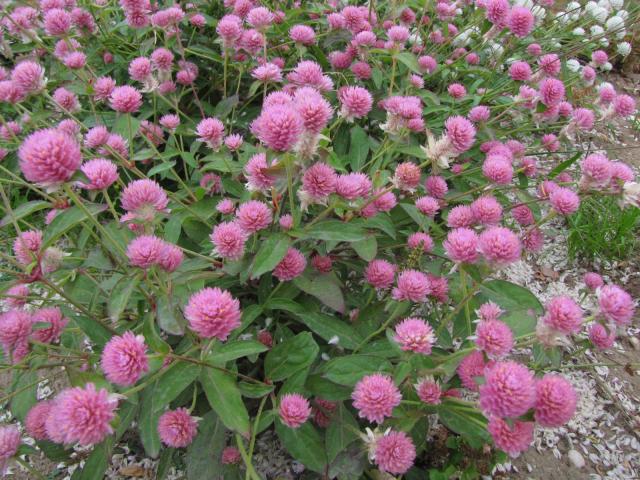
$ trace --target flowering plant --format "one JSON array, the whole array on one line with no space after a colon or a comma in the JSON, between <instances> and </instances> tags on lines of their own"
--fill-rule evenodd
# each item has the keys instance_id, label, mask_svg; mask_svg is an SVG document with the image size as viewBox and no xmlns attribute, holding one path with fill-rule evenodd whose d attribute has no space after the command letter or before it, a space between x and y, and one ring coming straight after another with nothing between
<instances>
[{"instance_id":1,"label":"flowering plant","mask_svg":"<svg viewBox=\"0 0 640 480\"><path fill-rule=\"evenodd\" d=\"M585 295L596 295L598 308L588 312L573 298L558 296L543 306L529 290L502 279L501 269L542 248L545 224L575 213L583 195L611 195L627 206L640 202L631 167L600 154L562 149L589 134L595 123L635 114L635 101L597 78L630 50L625 29L637 19L638 7L611 0L556 8L551 0L493 0L350 4L346 2L264 2L237 0L161 5L145 0L96 1L42 0L34 7L6 1L0 24L0 48L7 68L0 68L0 190L5 216L0 223L12 247L3 250L4 308L0 321L1 368L13 372L13 384L2 396L15 420L0 428L0 472L14 459L36 474L27 457L38 452L77 467L73 478L102 478L114 448L126 439L158 463L158 479L186 447L188 477L209 478L211 470L231 479L242 468L254 480L264 475L251 463L258 435L273 429L287 453L321 478L358 478L372 468L388 478L430 468L423 458L429 429L440 423L474 450L488 444L514 457L529 447L536 426L559 427L572 417L578 400L571 384L558 372L562 346L574 343L608 348L634 315L634 301L627 292L594 273L585 278ZM37 385L62 375L63 385L46 398Z\"/></svg>"}]
</instances>

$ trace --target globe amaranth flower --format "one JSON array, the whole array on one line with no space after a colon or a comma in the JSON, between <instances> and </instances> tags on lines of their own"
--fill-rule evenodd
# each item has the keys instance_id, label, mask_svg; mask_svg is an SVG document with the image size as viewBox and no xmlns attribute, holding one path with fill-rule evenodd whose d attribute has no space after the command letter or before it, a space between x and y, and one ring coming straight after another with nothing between
<instances>
[{"instance_id":1,"label":"globe amaranth flower","mask_svg":"<svg viewBox=\"0 0 640 480\"><path fill-rule=\"evenodd\" d=\"M27 180L46 185L58 184L68 181L80 166L82 157L79 145L71 136L57 129L43 129L33 133L24 140L18 151L20 169Z\"/></svg>"},{"instance_id":2,"label":"globe amaranth flower","mask_svg":"<svg viewBox=\"0 0 640 480\"><path fill-rule=\"evenodd\" d=\"M580 203L580 199L578 195L569 188L559 187L549 194L549 200L554 210L562 215L570 215L578 210Z\"/></svg>"},{"instance_id":3,"label":"globe amaranth flower","mask_svg":"<svg viewBox=\"0 0 640 480\"><path fill-rule=\"evenodd\" d=\"M46 421L50 413L52 406L52 402L48 400L44 400L37 403L30 409L25 418L25 429L28 435L39 441L48 439L46 428Z\"/></svg>"},{"instance_id":4,"label":"globe amaranth flower","mask_svg":"<svg viewBox=\"0 0 640 480\"><path fill-rule=\"evenodd\" d=\"M14 363L18 362L28 353L29 347L28 339L32 331L33 322L30 314L23 310L14 310L16 309L0 314L0 344L6 357L10 356Z\"/></svg>"},{"instance_id":5,"label":"globe amaranth flower","mask_svg":"<svg viewBox=\"0 0 640 480\"><path fill-rule=\"evenodd\" d=\"M113 383L122 386L129 386L135 384L143 374L149 370L148 359L146 353L146 347L143 335L134 335L131 331L127 331L121 336L115 336L111 338L104 348L101 358L101 367L107 379Z\"/></svg>"},{"instance_id":6,"label":"globe amaranth flower","mask_svg":"<svg viewBox=\"0 0 640 480\"><path fill-rule=\"evenodd\" d=\"M158 433L161 441L166 445L173 448L182 448L191 444L197 433L197 419L191 416L186 408L179 408L175 410L170 410L162 414L158 421Z\"/></svg>"},{"instance_id":7,"label":"globe amaranth flower","mask_svg":"<svg viewBox=\"0 0 640 480\"><path fill-rule=\"evenodd\" d=\"M509 74L511 78L515 81L527 81L531 79L532 73L531 68L527 62L523 61L515 61L509 68Z\"/></svg>"},{"instance_id":8,"label":"globe amaranth flower","mask_svg":"<svg viewBox=\"0 0 640 480\"><path fill-rule=\"evenodd\" d=\"M317 254L312 257L311 263L313 267L320 273L327 273L331 272L333 264L332 257L328 256Z\"/></svg>"},{"instance_id":9,"label":"globe amaranth flower","mask_svg":"<svg viewBox=\"0 0 640 480\"><path fill-rule=\"evenodd\" d=\"M514 232L507 228L501 227L490 227L479 236L478 249L487 261L497 266L502 266L516 261L520 258L521 252L521 243L518 237Z\"/></svg>"},{"instance_id":10,"label":"globe amaranth flower","mask_svg":"<svg viewBox=\"0 0 640 480\"><path fill-rule=\"evenodd\" d=\"M407 244L410 249L414 249L418 248L426 253L432 250L434 245L433 239L427 234L422 232L415 232L409 236L407 240Z\"/></svg>"},{"instance_id":11,"label":"globe amaranth flower","mask_svg":"<svg viewBox=\"0 0 640 480\"><path fill-rule=\"evenodd\" d=\"M502 417L517 417L524 414L533 407L536 399L535 379L532 372L523 365L513 361L504 361L495 363L485 369L485 375L486 383L479 387L480 399L480 406L485 413Z\"/></svg>"},{"instance_id":12,"label":"globe amaranth flower","mask_svg":"<svg viewBox=\"0 0 640 480\"><path fill-rule=\"evenodd\" d=\"M336 193L342 197L350 201L353 201L359 198L364 198L370 194L372 185L370 179L366 174L358 172L354 172L338 176L336 183Z\"/></svg>"},{"instance_id":13,"label":"globe amaranth flower","mask_svg":"<svg viewBox=\"0 0 640 480\"><path fill-rule=\"evenodd\" d=\"M255 200L251 200L240 205L237 210L236 214L238 225L248 233L253 233L266 228L272 223L273 217L272 212L268 205L262 202Z\"/></svg>"},{"instance_id":14,"label":"globe amaranth flower","mask_svg":"<svg viewBox=\"0 0 640 480\"><path fill-rule=\"evenodd\" d=\"M490 109L486 106L480 105L472 108L469 112L468 117L472 122L477 123L486 122L490 117Z\"/></svg>"},{"instance_id":15,"label":"globe amaranth flower","mask_svg":"<svg viewBox=\"0 0 640 480\"><path fill-rule=\"evenodd\" d=\"M413 466L416 456L416 452L415 447L411 439L406 433L399 431L392 431L376 440L374 453L375 463L381 471L390 473L396 475L401 475L407 472Z\"/></svg>"},{"instance_id":16,"label":"globe amaranth flower","mask_svg":"<svg viewBox=\"0 0 640 480\"><path fill-rule=\"evenodd\" d=\"M311 413L311 408L308 400L301 395L296 393L290 393L282 396L279 408L279 415L282 422L290 428L298 428L307 421Z\"/></svg>"},{"instance_id":17,"label":"globe amaranth flower","mask_svg":"<svg viewBox=\"0 0 640 480\"><path fill-rule=\"evenodd\" d=\"M245 245L247 238L247 232L236 222L224 222L215 226L210 237L215 247L215 251L220 257L231 260L237 260L243 257Z\"/></svg>"},{"instance_id":18,"label":"globe amaranth flower","mask_svg":"<svg viewBox=\"0 0 640 480\"><path fill-rule=\"evenodd\" d=\"M584 275L583 279L586 286L589 290L596 291L600 287L604 285L604 281L602 277L598 274L594 272L588 272Z\"/></svg>"},{"instance_id":19,"label":"globe amaranth flower","mask_svg":"<svg viewBox=\"0 0 640 480\"><path fill-rule=\"evenodd\" d=\"M218 118L205 118L200 121L196 127L196 132L199 141L204 142L212 149L217 150L222 143L224 132L224 125Z\"/></svg>"},{"instance_id":20,"label":"globe amaranth flower","mask_svg":"<svg viewBox=\"0 0 640 480\"><path fill-rule=\"evenodd\" d=\"M479 389L479 385L476 381L476 377L483 377L484 375L485 366L486 366L482 352L475 350L465 357L463 359L458 366L456 372L463 386L468 389L477 392Z\"/></svg>"},{"instance_id":21,"label":"globe amaranth flower","mask_svg":"<svg viewBox=\"0 0 640 480\"><path fill-rule=\"evenodd\" d=\"M612 163L605 155L597 154L590 154L581 162L581 170L584 180L583 182L588 186L591 185L599 186L606 185L610 180L613 172L612 169Z\"/></svg>"},{"instance_id":22,"label":"globe amaranth flower","mask_svg":"<svg viewBox=\"0 0 640 480\"><path fill-rule=\"evenodd\" d=\"M76 387L65 389L53 400L53 405L45 424L48 437L57 443L70 444L78 443L83 446L87 446L99 443L114 431L110 424L115 417L118 400L105 389L97 390L93 383L87 383L84 388Z\"/></svg>"},{"instance_id":23,"label":"globe amaranth flower","mask_svg":"<svg viewBox=\"0 0 640 480\"><path fill-rule=\"evenodd\" d=\"M425 188L429 194L438 199L443 199L448 191L448 186L445 179L443 177L435 175L430 175L425 181Z\"/></svg>"},{"instance_id":24,"label":"globe amaranth flower","mask_svg":"<svg viewBox=\"0 0 640 480\"><path fill-rule=\"evenodd\" d=\"M164 242L163 248L160 260L158 264L162 269L168 272L172 272L178 269L182 263L184 259L184 255L182 249L176 245L166 242Z\"/></svg>"},{"instance_id":25,"label":"globe amaranth flower","mask_svg":"<svg viewBox=\"0 0 640 480\"><path fill-rule=\"evenodd\" d=\"M398 275L397 285L392 292L393 299L400 301L407 300L419 303L425 301L431 290L429 279L424 273L416 270L405 270Z\"/></svg>"},{"instance_id":26,"label":"globe amaranth flower","mask_svg":"<svg viewBox=\"0 0 640 480\"><path fill-rule=\"evenodd\" d=\"M128 184L122 192L120 197L122 208L127 211L129 215L122 217L122 221L133 219L148 221L152 220L156 213L161 212L167 212L166 208L168 204L168 198L166 193L158 183L149 179L139 179Z\"/></svg>"},{"instance_id":27,"label":"globe amaranth flower","mask_svg":"<svg viewBox=\"0 0 640 480\"><path fill-rule=\"evenodd\" d=\"M356 86L346 86L340 88L336 94L341 105L340 115L348 121L352 121L355 119L365 117L371 110L373 102L372 96L368 90L362 87Z\"/></svg>"},{"instance_id":28,"label":"globe amaranth flower","mask_svg":"<svg viewBox=\"0 0 640 480\"><path fill-rule=\"evenodd\" d=\"M299 114L303 123L304 131L314 134L318 134L325 127L332 116L333 112L331 105L322 96L317 90L311 87L303 87L295 91L294 98L294 107Z\"/></svg>"},{"instance_id":29,"label":"globe amaranth flower","mask_svg":"<svg viewBox=\"0 0 640 480\"><path fill-rule=\"evenodd\" d=\"M496 225L500 223L502 216L502 207L498 201L492 196L481 196L472 202L471 208L475 221L481 225L490 226Z\"/></svg>"},{"instance_id":30,"label":"globe amaranth flower","mask_svg":"<svg viewBox=\"0 0 640 480\"><path fill-rule=\"evenodd\" d=\"M27 60L21 62L16 65L11 73L11 80L27 93L34 93L40 91L45 88L46 83L44 67L35 62Z\"/></svg>"},{"instance_id":31,"label":"globe amaranth flower","mask_svg":"<svg viewBox=\"0 0 640 480\"><path fill-rule=\"evenodd\" d=\"M533 442L534 422L524 422L516 420L511 425L501 418L495 416L490 418L487 429L491 435L496 447L510 455L513 459L517 457L523 452L526 451Z\"/></svg>"},{"instance_id":32,"label":"globe amaranth flower","mask_svg":"<svg viewBox=\"0 0 640 480\"><path fill-rule=\"evenodd\" d=\"M390 287L393 283L395 278L396 266L388 261L381 259L375 259L370 262L365 270L365 280L376 289L382 289Z\"/></svg>"},{"instance_id":33,"label":"globe amaranth flower","mask_svg":"<svg viewBox=\"0 0 640 480\"><path fill-rule=\"evenodd\" d=\"M140 268L147 269L159 263L163 255L165 242L161 239L152 235L142 235L134 239L128 244L126 253L131 265L136 266Z\"/></svg>"},{"instance_id":34,"label":"globe amaranth flower","mask_svg":"<svg viewBox=\"0 0 640 480\"><path fill-rule=\"evenodd\" d=\"M456 228L448 233L446 240L443 242L443 246L447 255L452 261L460 263L473 263L477 260L478 252L479 237L473 230L466 228Z\"/></svg>"},{"instance_id":35,"label":"globe amaranth flower","mask_svg":"<svg viewBox=\"0 0 640 480\"><path fill-rule=\"evenodd\" d=\"M415 203L417 209L423 214L433 218L440 209L440 204L436 198L429 196L424 196L417 199Z\"/></svg>"},{"instance_id":36,"label":"globe amaranth flower","mask_svg":"<svg viewBox=\"0 0 640 480\"><path fill-rule=\"evenodd\" d=\"M13 251L16 258L17 262L26 267L39 258L40 251L42 243L42 232L39 230L29 230L23 232L16 237L13 244Z\"/></svg>"},{"instance_id":37,"label":"globe amaranth flower","mask_svg":"<svg viewBox=\"0 0 640 480\"><path fill-rule=\"evenodd\" d=\"M411 317L405 319L395 326L395 331L394 340L399 344L401 349L405 351L410 351L426 355L430 355L432 347L436 340L432 327L424 321L417 318Z\"/></svg>"},{"instance_id":38,"label":"globe amaranth flower","mask_svg":"<svg viewBox=\"0 0 640 480\"><path fill-rule=\"evenodd\" d=\"M216 338L224 342L230 333L240 325L241 312L240 307L240 302L231 295L228 291L220 289L216 287L211 288L207 287L192 295L189 300L184 312L185 318L188 320L190 328L203 338Z\"/></svg>"},{"instance_id":39,"label":"globe amaranth flower","mask_svg":"<svg viewBox=\"0 0 640 480\"><path fill-rule=\"evenodd\" d=\"M504 155L496 154L487 157L483 163L482 170L483 175L491 181L499 185L507 185L512 181L514 173L512 163Z\"/></svg>"},{"instance_id":40,"label":"globe amaranth flower","mask_svg":"<svg viewBox=\"0 0 640 480\"><path fill-rule=\"evenodd\" d=\"M580 330L583 320L582 309L570 298L566 296L558 296L549 301L545 307L545 314L541 319L546 325L559 332L566 334L576 333Z\"/></svg>"},{"instance_id":41,"label":"globe amaranth flower","mask_svg":"<svg viewBox=\"0 0 640 480\"><path fill-rule=\"evenodd\" d=\"M221 457L221 461L223 465L236 465L240 463L242 459L240 452L236 447L228 446L223 449Z\"/></svg>"},{"instance_id":42,"label":"globe amaranth flower","mask_svg":"<svg viewBox=\"0 0 640 480\"><path fill-rule=\"evenodd\" d=\"M394 175L393 180L394 185L401 190L405 190L410 192L415 190L420 181L421 171L419 166L412 162L404 162L397 165Z\"/></svg>"},{"instance_id":43,"label":"globe amaranth flower","mask_svg":"<svg viewBox=\"0 0 640 480\"><path fill-rule=\"evenodd\" d=\"M635 309L635 302L629 294L617 285L607 285L600 288L598 292L598 302L602 315L608 320L613 322L618 325L628 325L633 317Z\"/></svg>"},{"instance_id":44,"label":"globe amaranth flower","mask_svg":"<svg viewBox=\"0 0 640 480\"><path fill-rule=\"evenodd\" d=\"M80 169L90 182L87 184L80 182L81 187L88 190L103 190L107 188L117 181L118 175L117 166L111 161L101 158L97 158L88 161L81 165Z\"/></svg>"},{"instance_id":45,"label":"globe amaranth flower","mask_svg":"<svg viewBox=\"0 0 640 480\"><path fill-rule=\"evenodd\" d=\"M431 377L421 379L415 386L416 392L421 401L427 404L433 405L437 405L441 403L442 390L439 384Z\"/></svg>"},{"instance_id":46,"label":"globe amaranth flower","mask_svg":"<svg viewBox=\"0 0 640 480\"><path fill-rule=\"evenodd\" d=\"M64 317L61 311L58 307L46 307L36 310L33 314L31 319L34 329L32 333L32 338L42 343L53 343L58 341L62 332L68 323L68 319Z\"/></svg>"},{"instance_id":47,"label":"globe amaranth flower","mask_svg":"<svg viewBox=\"0 0 640 480\"><path fill-rule=\"evenodd\" d=\"M389 376L377 373L362 378L356 385L352 394L353 405L358 411L359 418L365 418L371 422L382 423L385 417L390 417L392 414L392 410L400 404L402 395Z\"/></svg>"},{"instance_id":48,"label":"globe amaranth flower","mask_svg":"<svg viewBox=\"0 0 640 480\"><path fill-rule=\"evenodd\" d=\"M291 150L298 141L304 129L304 123L303 119L296 109L289 105L275 105L263 109L260 115L251 123L251 131L260 141L273 150L282 152Z\"/></svg>"},{"instance_id":49,"label":"globe amaranth flower","mask_svg":"<svg viewBox=\"0 0 640 480\"><path fill-rule=\"evenodd\" d=\"M474 223L475 219L472 211L470 206L466 205L458 205L449 210L447 218L447 226L454 228L466 228L471 227Z\"/></svg>"},{"instance_id":50,"label":"globe amaranth flower","mask_svg":"<svg viewBox=\"0 0 640 480\"><path fill-rule=\"evenodd\" d=\"M610 349L615 344L616 335L615 328L609 328L608 331L606 327L599 323L593 323L590 327L588 331L589 336L589 340L599 349L604 350Z\"/></svg>"},{"instance_id":51,"label":"globe amaranth flower","mask_svg":"<svg viewBox=\"0 0 640 480\"><path fill-rule=\"evenodd\" d=\"M311 45L315 43L315 34L314 29L306 25L294 25L289 31L289 36L295 43L303 45Z\"/></svg>"},{"instance_id":52,"label":"globe amaranth flower","mask_svg":"<svg viewBox=\"0 0 640 480\"><path fill-rule=\"evenodd\" d=\"M8 462L17 453L21 440L19 429L14 425L0 425L0 475L4 476Z\"/></svg>"},{"instance_id":53,"label":"globe amaranth flower","mask_svg":"<svg viewBox=\"0 0 640 480\"><path fill-rule=\"evenodd\" d=\"M575 412L577 401L577 395L571 383L560 375L552 374L546 374L543 378L537 381L536 387L535 419L542 427L559 427L568 422Z\"/></svg>"},{"instance_id":54,"label":"globe amaranth flower","mask_svg":"<svg viewBox=\"0 0 640 480\"><path fill-rule=\"evenodd\" d=\"M22 307L26 304L27 298L29 294L29 287L25 284L20 283L15 285L11 287L7 290L4 295L4 301L6 305L9 309L16 309Z\"/></svg>"},{"instance_id":55,"label":"globe amaranth flower","mask_svg":"<svg viewBox=\"0 0 640 480\"><path fill-rule=\"evenodd\" d=\"M514 6L510 11L507 18L507 23L508 27L514 35L520 38L524 38L533 30L535 17L529 8Z\"/></svg>"},{"instance_id":56,"label":"globe amaranth flower","mask_svg":"<svg viewBox=\"0 0 640 480\"><path fill-rule=\"evenodd\" d=\"M315 200L322 200L331 194L335 192L338 177L334 169L325 163L317 162L307 169L304 174L302 179L303 191Z\"/></svg>"},{"instance_id":57,"label":"globe amaranth flower","mask_svg":"<svg viewBox=\"0 0 640 480\"><path fill-rule=\"evenodd\" d=\"M290 247L284 257L273 270L273 275L281 281L289 281L301 275L306 267L307 262L305 256L298 250L292 247Z\"/></svg>"},{"instance_id":58,"label":"globe amaranth flower","mask_svg":"<svg viewBox=\"0 0 640 480\"><path fill-rule=\"evenodd\" d=\"M109 97L110 106L114 110L121 113L133 113L139 110L142 104L142 95L138 90L130 86L126 85L114 88Z\"/></svg>"},{"instance_id":59,"label":"globe amaranth flower","mask_svg":"<svg viewBox=\"0 0 640 480\"><path fill-rule=\"evenodd\" d=\"M499 359L505 357L511 351L514 346L514 342L513 333L507 324L497 319L484 320L479 323L476 328L476 338L475 342L479 349L485 352L490 359Z\"/></svg>"},{"instance_id":60,"label":"globe amaranth flower","mask_svg":"<svg viewBox=\"0 0 640 480\"><path fill-rule=\"evenodd\" d=\"M565 99L565 88L563 82L554 78L545 78L540 82L539 89L540 100L546 107L552 107L557 105Z\"/></svg>"}]
</instances>

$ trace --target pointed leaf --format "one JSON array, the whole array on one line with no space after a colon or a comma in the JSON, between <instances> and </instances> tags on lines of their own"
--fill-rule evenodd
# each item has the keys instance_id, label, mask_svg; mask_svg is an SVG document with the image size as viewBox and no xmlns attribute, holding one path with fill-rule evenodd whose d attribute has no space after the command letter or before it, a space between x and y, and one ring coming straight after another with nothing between
<instances>
[{"instance_id":1,"label":"pointed leaf","mask_svg":"<svg viewBox=\"0 0 640 480\"><path fill-rule=\"evenodd\" d=\"M211 407L218 415L220 419L228 429L235 431L248 438L250 427L249 416L246 408L243 402L240 391L233 376L225 372L211 368L204 367L199 379Z\"/></svg>"},{"instance_id":2,"label":"pointed leaf","mask_svg":"<svg viewBox=\"0 0 640 480\"><path fill-rule=\"evenodd\" d=\"M265 361L265 373L266 377L273 381L280 381L292 375L298 371L309 366L316 358L319 352L319 348L309 332L304 332L286 340L272 348L267 355Z\"/></svg>"},{"instance_id":3,"label":"pointed leaf","mask_svg":"<svg viewBox=\"0 0 640 480\"><path fill-rule=\"evenodd\" d=\"M251 278L254 279L260 277L261 275L274 269L285 256L289 246L289 238L281 234L277 234L269 237L263 242L254 259L251 269Z\"/></svg>"},{"instance_id":4,"label":"pointed leaf","mask_svg":"<svg viewBox=\"0 0 640 480\"><path fill-rule=\"evenodd\" d=\"M318 473L324 473L327 463L323 436L312 426L311 422L308 421L298 428L294 429L287 427L278 418L275 422L277 435L288 452L297 460L304 464L306 468Z\"/></svg>"}]
</instances>

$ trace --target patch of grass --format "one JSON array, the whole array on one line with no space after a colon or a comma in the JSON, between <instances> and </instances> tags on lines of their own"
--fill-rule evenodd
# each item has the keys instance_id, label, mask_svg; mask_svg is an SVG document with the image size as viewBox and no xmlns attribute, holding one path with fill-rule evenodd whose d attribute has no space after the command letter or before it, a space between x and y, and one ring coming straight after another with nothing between
<instances>
[{"instance_id":1,"label":"patch of grass","mask_svg":"<svg viewBox=\"0 0 640 480\"><path fill-rule=\"evenodd\" d=\"M609 196L600 196L596 195L583 198L580 208L575 214L568 218L569 227L568 242L569 254L571 258L581 257L591 261L597 258L608 260L625 260L633 253L638 241L637 237L640 229L640 209L633 207L620 208L616 199Z\"/></svg>"}]
</instances>

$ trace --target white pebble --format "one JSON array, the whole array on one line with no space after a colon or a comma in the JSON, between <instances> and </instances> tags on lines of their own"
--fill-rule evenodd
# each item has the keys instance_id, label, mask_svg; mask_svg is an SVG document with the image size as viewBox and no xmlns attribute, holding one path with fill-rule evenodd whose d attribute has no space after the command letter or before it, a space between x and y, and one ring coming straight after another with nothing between
<instances>
[{"instance_id":1,"label":"white pebble","mask_svg":"<svg viewBox=\"0 0 640 480\"><path fill-rule=\"evenodd\" d=\"M582 455L576 450L572 449L568 453L569 460L571 461L572 465L579 469L584 467L585 465L585 461Z\"/></svg>"}]
</instances>

